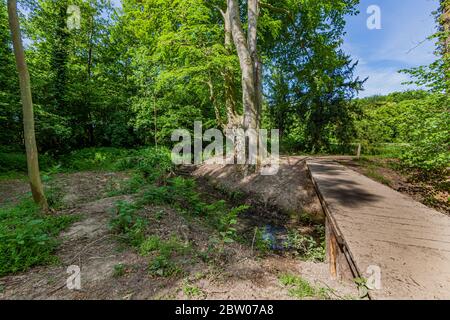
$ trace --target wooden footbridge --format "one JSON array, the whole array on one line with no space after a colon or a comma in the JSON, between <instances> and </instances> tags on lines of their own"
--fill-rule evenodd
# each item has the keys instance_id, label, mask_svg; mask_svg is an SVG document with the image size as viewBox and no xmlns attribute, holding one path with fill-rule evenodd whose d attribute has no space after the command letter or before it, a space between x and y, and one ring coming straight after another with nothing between
<instances>
[{"instance_id":1,"label":"wooden footbridge","mask_svg":"<svg viewBox=\"0 0 450 320\"><path fill-rule=\"evenodd\" d=\"M450 299L450 218L417 202L410 198L330 160L312 160L307 163L314 184L321 200L327 219L327 250L331 274L335 277L358 277L370 280L373 287L369 294L371 299Z\"/></svg>"}]
</instances>

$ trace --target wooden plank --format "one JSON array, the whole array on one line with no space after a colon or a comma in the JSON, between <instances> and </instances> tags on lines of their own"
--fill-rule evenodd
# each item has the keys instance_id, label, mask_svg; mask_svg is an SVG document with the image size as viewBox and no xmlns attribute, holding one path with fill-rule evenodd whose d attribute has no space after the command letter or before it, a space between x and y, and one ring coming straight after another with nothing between
<instances>
[{"instance_id":1,"label":"wooden plank","mask_svg":"<svg viewBox=\"0 0 450 320\"><path fill-rule=\"evenodd\" d=\"M353 273L360 276L369 276L365 273L369 267L373 266L381 268L382 288L370 292L371 298L380 299L450 299L450 218L417 202L410 198L334 162L323 160L308 161L308 166L331 227L327 234L333 230L338 244L346 256ZM334 267L329 270L334 274ZM327 242L332 241L332 235Z\"/></svg>"}]
</instances>

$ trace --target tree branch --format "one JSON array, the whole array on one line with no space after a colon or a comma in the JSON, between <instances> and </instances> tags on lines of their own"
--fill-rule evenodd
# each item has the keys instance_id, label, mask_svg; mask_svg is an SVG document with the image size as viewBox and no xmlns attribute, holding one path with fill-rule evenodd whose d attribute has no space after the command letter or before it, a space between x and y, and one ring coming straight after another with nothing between
<instances>
[{"instance_id":1,"label":"tree branch","mask_svg":"<svg viewBox=\"0 0 450 320\"><path fill-rule=\"evenodd\" d=\"M291 21L294 21L294 18L292 12L284 8L276 7L270 4L259 1L260 6L274 12L281 13L283 13L287 15Z\"/></svg>"}]
</instances>

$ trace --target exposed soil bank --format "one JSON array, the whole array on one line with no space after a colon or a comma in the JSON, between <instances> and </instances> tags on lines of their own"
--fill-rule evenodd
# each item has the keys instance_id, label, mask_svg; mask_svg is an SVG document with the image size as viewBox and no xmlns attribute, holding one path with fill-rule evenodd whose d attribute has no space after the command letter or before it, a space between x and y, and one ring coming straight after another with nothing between
<instances>
[{"instance_id":1,"label":"exposed soil bank","mask_svg":"<svg viewBox=\"0 0 450 320\"><path fill-rule=\"evenodd\" d=\"M317 222L324 222L324 215L320 201L310 178L306 165L306 157L283 157L277 175L265 176L258 174L245 175L240 171L240 167L235 165L226 165L206 164L199 167L193 172L193 176L205 178L212 184L224 189L229 193L238 192L243 192L255 201L263 204L269 207L275 207L282 211L292 218L299 220L308 217Z\"/></svg>"}]
</instances>

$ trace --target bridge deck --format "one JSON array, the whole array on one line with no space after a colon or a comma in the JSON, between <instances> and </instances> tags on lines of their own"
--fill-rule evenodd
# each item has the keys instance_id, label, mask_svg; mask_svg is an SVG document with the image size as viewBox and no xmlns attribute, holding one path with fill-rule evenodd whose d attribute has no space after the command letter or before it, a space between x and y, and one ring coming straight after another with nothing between
<instances>
[{"instance_id":1,"label":"bridge deck","mask_svg":"<svg viewBox=\"0 0 450 320\"><path fill-rule=\"evenodd\" d=\"M328 220L338 244L357 275L366 278L368 266L378 266L381 270L381 289L369 291L372 299L450 299L450 218L417 202L412 199L345 167L334 162L315 160L307 163L327 215Z\"/></svg>"}]
</instances>

